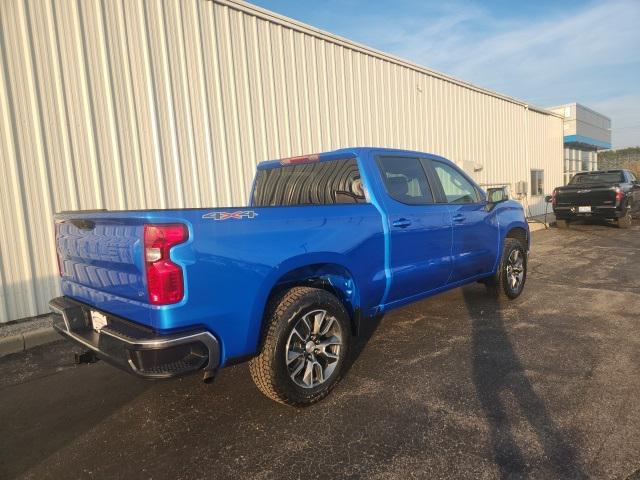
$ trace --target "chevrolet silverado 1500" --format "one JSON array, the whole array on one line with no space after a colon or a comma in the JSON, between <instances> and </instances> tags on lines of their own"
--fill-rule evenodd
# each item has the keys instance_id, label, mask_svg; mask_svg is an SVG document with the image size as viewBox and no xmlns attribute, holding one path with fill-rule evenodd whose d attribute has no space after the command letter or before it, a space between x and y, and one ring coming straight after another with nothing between
<instances>
[{"instance_id":1,"label":"chevrolet silverado 1500","mask_svg":"<svg viewBox=\"0 0 640 480\"><path fill-rule=\"evenodd\" d=\"M442 157L418 152L370 148L355 148L259 163L248 207L129 211L80 211L55 215L56 243L63 296L49 302L59 332L104 360L145 378L164 378L201 370L209 380L220 367L249 359L250 372L259 389L274 400L293 405L307 405L322 399L340 379L353 337L363 321L416 300L472 282L484 282L490 293L512 299L521 293L526 280L529 230L520 204L505 197L502 190L483 191L459 167Z\"/></svg>"},{"instance_id":2,"label":"chevrolet silverado 1500","mask_svg":"<svg viewBox=\"0 0 640 480\"><path fill-rule=\"evenodd\" d=\"M633 216L640 214L640 183L631 171L625 170L608 170L577 173L566 186L557 188L553 191L552 200L553 210L556 217L556 223L559 228L566 228L569 222L574 220L595 218L615 221L620 228L630 228Z\"/></svg>"}]
</instances>

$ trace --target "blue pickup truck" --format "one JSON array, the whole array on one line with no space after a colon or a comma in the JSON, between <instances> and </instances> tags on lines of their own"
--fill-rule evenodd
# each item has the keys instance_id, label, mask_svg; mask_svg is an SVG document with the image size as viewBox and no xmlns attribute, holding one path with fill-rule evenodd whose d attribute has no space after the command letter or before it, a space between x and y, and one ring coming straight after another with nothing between
<instances>
[{"instance_id":1,"label":"blue pickup truck","mask_svg":"<svg viewBox=\"0 0 640 480\"><path fill-rule=\"evenodd\" d=\"M350 351L352 336L358 334L361 323L394 308L472 282L483 282L490 294L512 300L522 292L526 278L530 235L521 204L508 199L501 189L485 192L456 165L442 157L419 152L374 148L353 148L259 163L248 207L202 209L62 212L55 216L56 244L63 295L50 301L57 331L99 357L144 378L166 378L201 370L206 380L212 379L219 368L249 359L251 375L261 392L278 402L298 406L310 405L327 395L339 379Z\"/></svg>"}]
</instances>

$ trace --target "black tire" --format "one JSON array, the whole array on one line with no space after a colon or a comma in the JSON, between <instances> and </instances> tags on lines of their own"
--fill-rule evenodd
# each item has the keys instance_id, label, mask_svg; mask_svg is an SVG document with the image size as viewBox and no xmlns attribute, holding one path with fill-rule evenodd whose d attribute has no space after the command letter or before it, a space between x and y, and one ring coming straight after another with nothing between
<instances>
[{"instance_id":1,"label":"black tire","mask_svg":"<svg viewBox=\"0 0 640 480\"><path fill-rule=\"evenodd\" d=\"M340 378L350 351L351 336L349 316L341 302L333 295L321 289L306 287L294 287L284 293L270 303L265 314L266 330L260 353L250 361L249 367L252 378L257 387L265 396L283 404L302 407L312 405L325 397L335 386ZM341 338L340 345L332 344L321 349L325 351L330 348L330 354L339 357L335 361L317 350L313 350L314 345L308 342L323 343L322 338L313 340L313 332L309 329L309 338L303 339L306 333L304 322L316 317L322 311L326 312L319 324L326 321L331 324L331 339ZM332 370L325 380L313 387L314 374L318 380L319 375L316 368L320 368L323 375L331 366ZM291 376L299 366L303 362L303 376ZM310 377L305 374L309 363L311 363ZM298 383L305 383L305 378L310 379L310 385L303 386ZM287 365L288 355L296 359ZM299 328L301 335L294 332L294 328ZM290 342L294 351L287 348ZM303 355L302 359L294 355Z\"/></svg>"},{"instance_id":2,"label":"black tire","mask_svg":"<svg viewBox=\"0 0 640 480\"><path fill-rule=\"evenodd\" d=\"M525 285L527 274L527 259L525 247L517 240L513 238L506 238L504 244L499 267L495 275L487 279L485 284L488 292L491 296L498 298L505 297L509 299L516 299L522 292ZM510 263L514 257L522 260L521 268L522 277L515 288L511 284L511 276L514 266Z\"/></svg>"},{"instance_id":3,"label":"black tire","mask_svg":"<svg viewBox=\"0 0 640 480\"><path fill-rule=\"evenodd\" d=\"M569 224L570 223L566 220L556 220L556 224L557 228L561 229L565 229L568 228Z\"/></svg>"},{"instance_id":4,"label":"black tire","mask_svg":"<svg viewBox=\"0 0 640 480\"><path fill-rule=\"evenodd\" d=\"M632 217L630 213L631 212L627 212L625 216L623 217L618 218L616 223L617 223L618 228L627 229L631 227L632 223Z\"/></svg>"}]
</instances>

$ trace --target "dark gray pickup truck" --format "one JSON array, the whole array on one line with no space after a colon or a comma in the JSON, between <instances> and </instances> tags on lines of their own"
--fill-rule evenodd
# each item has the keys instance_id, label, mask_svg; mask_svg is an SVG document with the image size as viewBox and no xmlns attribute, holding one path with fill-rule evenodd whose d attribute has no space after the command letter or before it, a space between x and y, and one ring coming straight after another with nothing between
<instances>
[{"instance_id":1,"label":"dark gray pickup truck","mask_svg":"<svg viewBox=\"0 0 640 480\"><path fill-rule=\"evenodd\" d=\"M577 173L566 186L557 188L553 191L552 200L553 209L559 228L566 228L570 221L578 219L588 219L597 218L615 221L620 228L630 228L633 216L640 215L640 182L631 171L622 169L618 170L608 170Z\"/></svg>"}]
</instances>

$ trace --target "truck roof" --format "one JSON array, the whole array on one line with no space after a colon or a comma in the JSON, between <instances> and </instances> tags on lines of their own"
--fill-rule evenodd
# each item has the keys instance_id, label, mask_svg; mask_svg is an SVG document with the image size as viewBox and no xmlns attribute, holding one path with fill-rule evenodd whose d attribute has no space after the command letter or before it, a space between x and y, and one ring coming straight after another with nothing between
<instances>
[{"instance_id":1,"label":"truck roof","mask_svg":"<svg viewBox=\"0 0 640 480\"><path fill-rule=\"evenodd\" d=\"M437 155L424 152L400 149L377 147L348 147L340 149L318 153L265 161L258 163L257 168L259 170L274 168L299 163L306 163L312 161L345 160L355 158L361 154L373 151L389 155L400 154L404 155L411 154L449 162L449 160L443 157Z\"/></svg>"},{"instance_id":2,"label":"truck roof","mask_svg":"<svg viewBox=\"0 0 640 480\"><path fill-rule=\"evenodd\" d=\"M576 175L583 174L590 174L611 173L619 173L627 170L623 169L605 169L607 170L603 170L585 171L577 172Z\"/></svg>"}]
</instances>

